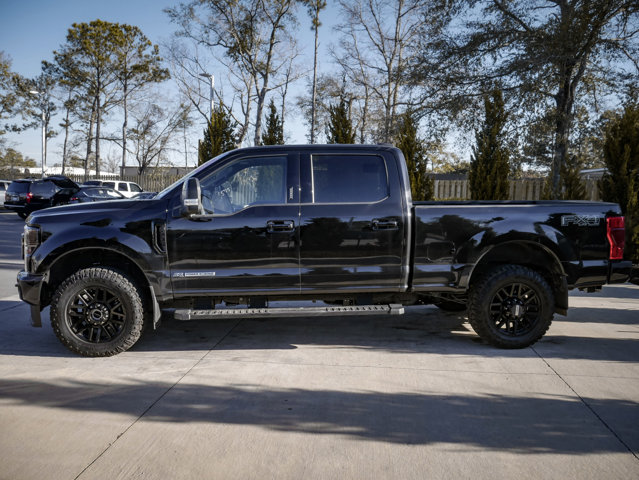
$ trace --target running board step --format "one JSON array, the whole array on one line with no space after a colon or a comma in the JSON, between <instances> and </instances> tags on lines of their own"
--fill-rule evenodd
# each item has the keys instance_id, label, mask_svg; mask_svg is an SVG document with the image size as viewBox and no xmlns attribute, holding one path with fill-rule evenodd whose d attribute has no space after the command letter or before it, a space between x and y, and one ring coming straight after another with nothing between
<instances>
[{"instance_id":1,"label":"running board step","mask_svg":"<svg viewBox=\"0 0 639 480\"><path fill-rule=\"evenodd\" d=\"M404 307L399 304L391 304L387 305L332 306L318 307L278 307L274 308L212 309L206 310L176 309L174 315L175 320L185 321L205 319L224 318L282 317L344 315L381 315L385 314L398 315L404 314Z\"/></svg>"}]
</instances>

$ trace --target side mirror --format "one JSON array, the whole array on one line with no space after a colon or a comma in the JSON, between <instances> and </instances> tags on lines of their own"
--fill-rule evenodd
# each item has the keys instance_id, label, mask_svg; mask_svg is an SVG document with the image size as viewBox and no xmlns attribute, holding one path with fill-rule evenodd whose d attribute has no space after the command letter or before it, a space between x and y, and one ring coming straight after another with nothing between
<instances>
[{"instance_id":1,"label":"side mirror","mask_svg":"<svg viewBox=\"0 0 639 480\"><path fill-rule=\"evenodd\" d=\"M198 215L202 213L201 189L199 179L191 177L183 185L181 197L182 208L182 212L185 216L194 215Z\"/></svg>"}]
</instances>

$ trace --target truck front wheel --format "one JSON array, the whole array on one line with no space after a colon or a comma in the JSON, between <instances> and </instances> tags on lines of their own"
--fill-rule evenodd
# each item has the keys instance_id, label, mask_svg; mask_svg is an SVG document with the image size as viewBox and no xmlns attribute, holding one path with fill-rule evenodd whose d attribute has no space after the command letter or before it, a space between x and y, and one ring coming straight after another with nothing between
<instances>
[{"instance_id":1,"label":"truck front wheel","mask_svg":"<svg viewBox=\"0 0 639 480\"><path fill-rule=\"evenodd\" d=\"M134 345L141 335L144 318L142 299L134 283L120 272L107 268L88 268L78 271L63 282L56 291L51 302L50 316L53 330L62 343L72 351L81 355L93 357L110 356L127 350Z\"/></svg>"},{"instance_id":2,"label":"truck front wheel","mask_svg":"<svg viewBox=\"0 0 639 480\"><path fill-rule=\"evenodd\" d=\"M553 292L546 280L536 271L520 265L505 265L494 268L475 281L470 292L468 314L471 326L480 337L492 345L502 348L522 348L532 345L543 336L550 326L554 312L554 297Z\"/></svg>"}]
</instances>

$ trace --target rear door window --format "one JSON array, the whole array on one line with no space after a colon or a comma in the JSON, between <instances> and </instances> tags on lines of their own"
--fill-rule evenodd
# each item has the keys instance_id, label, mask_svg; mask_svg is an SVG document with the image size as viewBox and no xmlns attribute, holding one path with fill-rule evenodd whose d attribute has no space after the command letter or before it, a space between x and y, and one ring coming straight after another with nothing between
<instances>
[{"instance_id":1,"label":"rear door window","mask_svg":"<svg viewBox=\"0 0 639 480\"><path fill-rule=\"evenodd\" d=\"M128 192L128 186L127 184L123 182L120 182L119 181L117 190L119 191L123 191Z\"/></svg>"},{"instance_id":2,"label":"rear door window","mask_svg":"<svg viewBox=\"0 0 639 480\"><path fill-rule=\"evenodd\" d=\"M313 203L369 203L382 200L388 196L388 177L385 162L382 157L374 155L318 155L312 157L313 191Z\"/></svg>"}]
</instances>

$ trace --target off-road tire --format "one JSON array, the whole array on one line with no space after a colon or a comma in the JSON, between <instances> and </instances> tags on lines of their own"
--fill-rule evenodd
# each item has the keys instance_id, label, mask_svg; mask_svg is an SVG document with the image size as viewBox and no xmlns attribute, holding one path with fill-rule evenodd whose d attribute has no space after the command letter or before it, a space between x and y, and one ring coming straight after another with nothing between
<instances>
[{"instance_id":1,"label":"off-road tire","mask_svg":"<svg viewBox=\"0 0 639 480\"><path fill-rule=\"evenodd\" d=\"M51 324L56 335L64 345L72 351L83 356L95 357L110 356L126 351L134 345L141 336L144 323L143 303L138 289L132 281L122 273L110 268L86 268L78 271L65 280L57 289L52 299L50 312Z\"/></svg>"},{"instance_id":2,"label":"off-road tire","mask_svg":"<svg viewBox=\"0 0 639 480\"><path fill-rule=\"evenodd\" d=\"M468 309L468 316L471 326L482 339L496 347L509 349L524 348L533 344L541 338L550 327L554 313L554 295L552 289L542 275L532 269L518 265L503 265L489 271L474 282L470 291Z\"/></svg>"}]
</instances>

